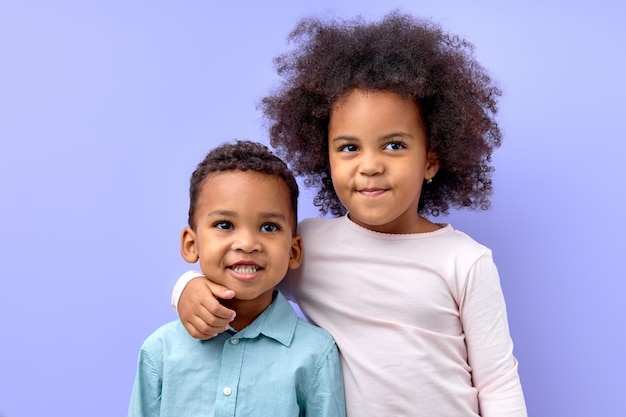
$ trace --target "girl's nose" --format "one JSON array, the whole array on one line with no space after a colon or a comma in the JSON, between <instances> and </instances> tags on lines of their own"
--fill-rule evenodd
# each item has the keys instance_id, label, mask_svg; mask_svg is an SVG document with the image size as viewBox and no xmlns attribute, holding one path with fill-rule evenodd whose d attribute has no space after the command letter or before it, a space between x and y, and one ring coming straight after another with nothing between
<instances>
[{"instance_id":1,"label":"girl's nose","mask_svg":"<svg viewBox=\"0 0 626 417\"><path fill-rule=\"evenodd\" d=\"M360 158L359 171L362 175L366 175L369 176L381 174L384 170L384 164L379 156L372 152L364 152Z\"/></svg>"}]
</instances>

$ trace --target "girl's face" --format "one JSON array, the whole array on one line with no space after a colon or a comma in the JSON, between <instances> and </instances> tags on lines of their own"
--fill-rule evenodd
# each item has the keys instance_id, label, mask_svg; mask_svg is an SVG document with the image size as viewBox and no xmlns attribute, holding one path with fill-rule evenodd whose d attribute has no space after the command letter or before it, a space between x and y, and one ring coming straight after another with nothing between
<instances>
[{"instance_id":1,"label":"girl's face","mask_svg":"<svg viewBox=\"0 0 626 417\"><path fill-rule=\"evenodd\" d=\"M347 208L351 220L365 228L384 233L419 233L427 230L428 222L416 214L423 182L434 176L439 166L435 154L427 150L427 135L420 118L419 108L413 100L405 99L396 93L385 91L365 91L356 89L350 92L336 103L330 114L328 141L330 171L334 188L343 205Z\"/></svg>"}]
</instances>

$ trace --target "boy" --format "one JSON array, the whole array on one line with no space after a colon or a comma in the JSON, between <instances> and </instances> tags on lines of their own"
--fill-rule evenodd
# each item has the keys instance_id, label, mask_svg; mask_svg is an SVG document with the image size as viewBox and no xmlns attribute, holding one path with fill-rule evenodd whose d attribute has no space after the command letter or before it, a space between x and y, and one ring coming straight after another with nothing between
<instances>
[{"instance_id":1,"label":"boy","mask_svg":"<svg viewBox=\"0 0 626 417\"><path fill-rule=\"evenodd\" d=\"M238 297L220 302L237 313L228 330L205 342L192 338L179 321L168 323L149 336L142 346L128 416L187 416L201 415L224 416L345 416L344 389L337 348L331 336L324 330L299 319L284 297L274 289L289 269L299 268L302 257L301 237L296 234L298 186L287 166L263 145L245 141L216 147L199 165L190 180L189 225L183 229L181 237L181 254L190 264L199 261L202 272L235 291Z\"/></svg>"}]
</instances>

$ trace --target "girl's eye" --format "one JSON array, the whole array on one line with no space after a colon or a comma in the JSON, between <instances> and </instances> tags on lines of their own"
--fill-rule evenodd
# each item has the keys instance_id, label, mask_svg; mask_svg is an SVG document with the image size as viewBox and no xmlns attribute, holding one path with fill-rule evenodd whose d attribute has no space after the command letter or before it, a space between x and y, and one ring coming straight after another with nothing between
<instances>
[{"instance_id":1,"label":"girl's eye","mask_svg":"<svg viewBox=\"0 0 626 417\"><path fill-rule=\"evenodd\" d=\"M357 146L352 144L348 144L346 145L342 145L339 149L340 152L354 152L358 150Z\"/></svg>"},{"instance_id":2,"label":"girl's eye","mask_svg":"<svg viewBox=\"0 0 626 417\"><path fill-rule=\"evenodd\" d=\"M280 230L280 227L277 225L273 223L266 223L261 226L261 231L266 232L275 232Z\"/></svg>"},{"instance_id":3,"label":"girl's eye","mask_svg":"<svg viewBox=\"0 0 626 417\"><path fill-rule=\"evenodd\" d=\"M221 221L219 222L215 222L213 226L218 229L225 230L229 230L233 229L233 226L231 222L225 221Z\"/></svg>"},{"instance_id":4,"label":"girl's eye","mask_svg":"<svg viewBox=\"0 0 626 417\"><path fill-rule=\"evenodd\" d=\"M405 148L405 145L401 142L390 142L385 146L385 150L400 150Z\"/></svg>"}]
</instances>

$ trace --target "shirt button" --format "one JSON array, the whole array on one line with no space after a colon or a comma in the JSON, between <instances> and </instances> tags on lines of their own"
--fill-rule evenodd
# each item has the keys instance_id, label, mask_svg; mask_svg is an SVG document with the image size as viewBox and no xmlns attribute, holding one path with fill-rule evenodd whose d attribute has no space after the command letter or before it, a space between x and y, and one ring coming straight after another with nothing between
<instances>
[{"instance_id":1,"label":"shirt button","mask_svg":"<svg viewBox=\"0 0 626 417\"><path fill-rule=\"evenodd\" d=\"M223 394L227 396L230 396L232 392L232 389L229 387L225 387L223 390Z\"/></svg>"},{"instance_id":2,"label":"shirt button","mask_svg":"<svg viewBox=\"0 0 626 417\"><path fill-rule=\"evenodd\" d=\"M236 345L238 344L240 340L236 338L235 339L231 339L231 344Z\"/></svg>"}]
</instances>

